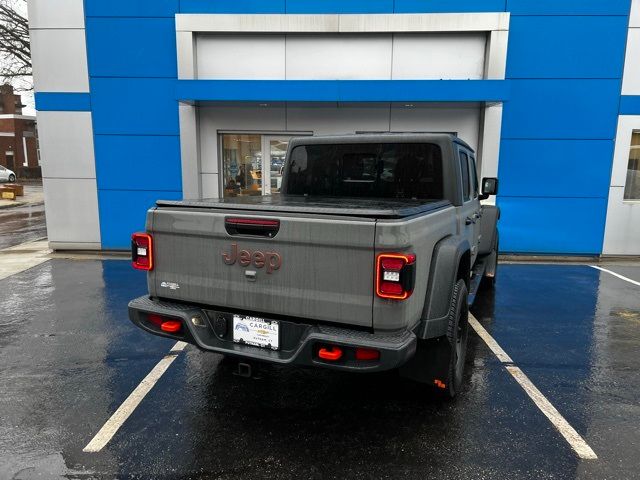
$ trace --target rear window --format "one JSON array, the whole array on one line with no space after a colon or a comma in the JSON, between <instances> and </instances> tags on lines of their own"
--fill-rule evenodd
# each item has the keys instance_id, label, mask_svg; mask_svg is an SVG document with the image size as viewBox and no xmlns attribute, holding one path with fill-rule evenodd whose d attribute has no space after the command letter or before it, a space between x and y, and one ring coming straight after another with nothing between
<instances>
[{"instance_id":1,"label":"rear window","mask_svg":"<svg viewBox=\"0 0 640 480\"><path fill-rule=\"evenodd\" d=\"M347 197L413 199L428 199L439 200L443 198L442 152L439 146L434 144L398 143L364 143L360 144L346 144L297 146L292 150L288 167L287 194L292 195Z\"/></svg>"}]
</instances>

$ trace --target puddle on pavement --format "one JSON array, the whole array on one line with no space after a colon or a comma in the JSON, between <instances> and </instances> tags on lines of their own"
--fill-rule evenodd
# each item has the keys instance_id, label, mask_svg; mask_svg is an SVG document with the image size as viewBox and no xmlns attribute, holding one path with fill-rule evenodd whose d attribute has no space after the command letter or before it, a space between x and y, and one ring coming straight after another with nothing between
<instances>
[{"instance_id":1,"label":"puddle on pavement","mask_svg":"<svg viewBox=\"0 0 640 480\"><path fill-rule=\"evenodd\" d=\"M636 310L621 309L611 310L611 315L621 318L625 320L640 324L640 311Z\"/></svg>"}]
</instances>

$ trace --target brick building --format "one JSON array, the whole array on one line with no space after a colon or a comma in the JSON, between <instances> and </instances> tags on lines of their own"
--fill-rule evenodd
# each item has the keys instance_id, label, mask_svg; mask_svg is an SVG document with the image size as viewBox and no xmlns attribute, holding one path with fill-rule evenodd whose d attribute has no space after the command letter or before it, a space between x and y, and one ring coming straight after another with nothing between
<instances>
[{"instance_id":1,"label":"brick building","mask_svg":"<svg viewBox=\"0 0 640 480\"><path fill-rule=\"evenodd\" d=\"M15 94L12 85L0 85L0 164L16 172L18 178L37 178L41 176L41 170L39 165L37 139L36 117L21 114L23 106L20 95Z\"/></svg>"}]
</instances>

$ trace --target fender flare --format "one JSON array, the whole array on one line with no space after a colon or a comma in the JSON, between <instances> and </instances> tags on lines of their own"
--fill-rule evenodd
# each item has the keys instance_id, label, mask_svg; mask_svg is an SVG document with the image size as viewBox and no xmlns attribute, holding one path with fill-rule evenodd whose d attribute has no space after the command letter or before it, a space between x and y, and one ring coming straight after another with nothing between
<instances>
[{"instance_id":1,"label":"fender flare","mask_svg":"<svg viewBox=\"0 0 640 480\"><path fill-rule=\"evenodd\" d=\"M417 333L418 338L425 339L439 337L446 334L449 309L454 286L458 276L458 268L465 254L470 254L470 246L468 240L458 235L453 235L440 240L435 246L431 261L427 291L420 324Z\"/></svg>"}]
</instances>

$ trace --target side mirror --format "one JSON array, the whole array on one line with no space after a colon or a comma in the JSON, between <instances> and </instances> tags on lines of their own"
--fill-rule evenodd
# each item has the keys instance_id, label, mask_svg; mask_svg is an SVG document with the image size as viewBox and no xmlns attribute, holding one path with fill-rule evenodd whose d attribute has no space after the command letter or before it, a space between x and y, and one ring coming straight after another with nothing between
<instances>
[{"instance_id":1,"label":"side mirror","mask_svg":"<svg viewBox=\"0 0 640 480\"><path fill-rule=\"evenodd\" d=\"M484 200L488 198L493 195L497 195L499 182L497 178L487 177L488 178L483 178L482 183L482 194L480 197L481 200Z\"/></svg>"}]
</instances>

